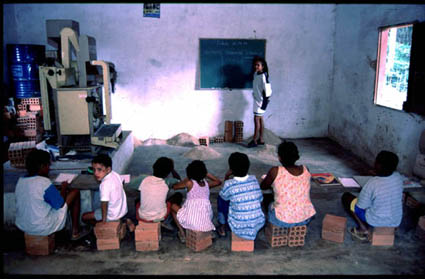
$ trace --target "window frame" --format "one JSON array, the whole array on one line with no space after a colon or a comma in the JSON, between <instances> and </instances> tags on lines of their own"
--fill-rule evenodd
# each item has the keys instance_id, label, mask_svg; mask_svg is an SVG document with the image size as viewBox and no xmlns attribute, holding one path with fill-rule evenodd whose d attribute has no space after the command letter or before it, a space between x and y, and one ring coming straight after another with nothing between
<instances>
[{"instance_id":1,"label":"window frame","mask_svg":"<svg viewBox=\"0 0 425 279\"><path fill-rule=\"evenodd\" d=\"M386 58L387 49L388 45L387 43L388 39L388 33L390 28L400 28L410 26L414 29L414 25L419 22L416 19L415 21L389 25L383 26L378 27L378 43L376 65L375 77L374 96L373 101L374 105L402 112L408 112L404 110L404 104L402 105L402 109L398 109L381 104L377 103L378 92L381 87L385 81L385 69L383 73L384 76L383 81L379 82L382 74L380 70L382 64L384 67L386 63L386 59L382 59L384 61L380 61L382 56ZM411 65L409 60L409 76L411 71L410 70ZM385 40L385 48L383 48L383 40ZM406 99L409 92L407 88ZM409 88L409 84L410 76L407 83ZM412 43L413 45L413 34L412 36ZM385 35L383 36L384 31L386 31ZM412 45L411 49L412 51ZM411 60L411 55L410 58Z\"/></svg>"}]
</instances>

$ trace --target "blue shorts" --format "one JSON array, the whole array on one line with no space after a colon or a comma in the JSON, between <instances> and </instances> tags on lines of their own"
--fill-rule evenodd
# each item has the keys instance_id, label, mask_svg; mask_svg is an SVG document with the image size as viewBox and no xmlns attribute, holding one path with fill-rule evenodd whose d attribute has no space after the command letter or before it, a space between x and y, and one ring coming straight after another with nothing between
<instances>
[{"instance_id":1,"label":"blue shorts","mask_svg":"<svg viewBox=\"0 0 425 279\"><path fill-rule=\"evenodd\" d=\"M365 215L366 212L365 209L360 208L356 205L355 204L354 212L359 219L364 222L367 223Z\"/></svg>"},{"instance_id":2,"label":"blue shorts","mask_svg":"<svg viewBox=\"0 0 425 279\"><path fill-rule=\"evenodd\" d=\"M274 225L280 227L290 228L295 226L299 226L306 225L310 222L313 217L311 217L301 222L295 223L287 223L282 221L277 218L275 214L275 210L272 206L272 202L269 206L268 217L268 221Z\"/></svg>"}]
</instances>

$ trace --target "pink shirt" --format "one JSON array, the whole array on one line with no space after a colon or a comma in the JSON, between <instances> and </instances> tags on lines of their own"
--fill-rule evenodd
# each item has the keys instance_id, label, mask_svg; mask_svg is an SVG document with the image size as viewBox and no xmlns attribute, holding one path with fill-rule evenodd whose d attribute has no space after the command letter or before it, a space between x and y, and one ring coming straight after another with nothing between
<instances>
[{"instance_id":1,"label":"pink shirt","mask_svg":"<svg viewBox=\"0 0 425 279\"><path fill-rule=\"evenodd\" d=\"M278 166L278 173L272 185L274 193L274 199L273 208L275 209L276 217L280 220L287 223L296 223L301 222L313 216L316 212L310 198L310 181L311 175L305 166L303 166L303 172L300 176L295 176L289 173L283 166Z\"/></svg>"}]
</instances>

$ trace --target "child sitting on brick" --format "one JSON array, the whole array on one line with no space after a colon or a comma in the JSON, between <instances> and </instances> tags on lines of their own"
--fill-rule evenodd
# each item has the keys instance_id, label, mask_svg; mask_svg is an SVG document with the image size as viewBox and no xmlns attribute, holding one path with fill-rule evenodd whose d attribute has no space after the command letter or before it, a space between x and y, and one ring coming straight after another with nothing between
<instances>
[{"instance_id":1,"label":"child sitting on brick","mask_svg":"<svg viewBox=\"0 0 425 279\"><path fill-rule=\"evenodd\" d=\"M297 146L292 142L285 141L278 146L278 158L282 165L273 167L269 171L260 185L262 190L272 188L274 196L273 201L269 206L266 205L266 209L268 208L268 221L275 226L288 228L296 226L300 226L308 224L316 212L314 207L310 199L310 181L311 175L306 166L294 164L300 158Z\"/></svg>"},{"instance_id":2,"label":"child sitting on brick","mask_svg":"<svg viewBox=\"0 0 425 279\"><path fill-rule=\"evenodd\" d=\"M221 180L208 172L204 163L199 160L194 160L187 166L186 171L187 177L180 182L173 185L174 190L187 188L187 197L182 207L176 204L172 204L172 211L176 216L180 225L178 235L182 243L185 242L185 233L184 229L206 232L215 230L215 227L212 221L213 213L211 203L209 199L210 193L209 188L215 187L221 185ZM210 182L207 181L208 178Z\"/></svg>"},{"instance_id":3,"label":"child sitting on brick","mask_svg":"<svg viewBox=\"0 0 425 279\"><path fill-rule=\"evenodd\" d=\"M140 202L136 205L137 219L144 222L160 222L163 227L168 228L166 224L169 218L171 211L172 204L181 205L183 197L181 193L176 193L167 199L167 195L169 191L169 187L165 181L170 172L175 180L180 180L180 175L174 170L174 163L172 159L165 157L161 157L153 164L153 175L143 178L138 189L140 192ZM178 228L182 228L181 227L175 215L171 214Z\"/></svg>"},{"instance_id":4,"label":"child sitting on brick","mask_svg":"<svg viewBox=\"0 0 425 279\"><path fill-rule=\"evenodd\" d=\"M374 168L376 175L367 182L360 191L358 198L352 194L347 192L342 195L342 201L344 208L354 219L357 223L359 227L350 229L350 233L355 237L361 240L367 240L369 227L398 227L401 222L403 213L402 210L402 202L403 184L401 176L395 171L399 161L397 155L388 151L381 151L376 158Z\"/></svg>"},{"instance_id":5,"label":"child sitting on brick","mask_svg":"<svg viewBox=\"0 0 425 279\"><path fill-rule=\"evenodd\" d=\"M80 193L78 189L68 189L68 183L64 181L61 185L60 193L52 183L48 177L50 166L50 154L43 150L36 149L30 152L27 157L25 162L28 175L19 179L15 189L16 207L16 218L15 222L16 226L27 234L34 235L46 236L63 229L68 221L67 216L68 207L71 211L72 227L72 233L71 240L77 240L88 234L90 231L80 231L79 219L80 207Z\"/></svg>"},{"instance_id":6,"label":"child sitting on brick","mask_svg":"<svg viewBox=\"0 0 425 279\"><path fill-rule=\"evenodd\" d=\"M218 204L218 223L220 224L217 231L220 236L225 236L225 224L228 223L232 232L239 237L250 240L255 240L257 233L265 225L265 217L261 208L261 204L263 197L258 181L254 175L248 175L248 171L250 166L250 162L246 154L236 152L231 154L228 160L229 168L225 175L225 182L223 187L219 194L217 202ZM229 201L230 203L227 207L223 201ZM229 178L233 175L232 179Z\"/></svg>"},{"instance_id":7,"label":"child sitting on brick","mask_svg":"<svg viewBox=\"0 0 425 279\"><path fill-rule=\"evenodd\" d=\"M112 160L107 154L100 154L92 159L92 166L95 179L101 182L99 188L101 208L95 208L95 210L91 212L87 212L83 214L82 219L85 223L94 225L99 222L105 222L120 221L122 219L128 221L126 216L127 210L127 204L126 195L123 186L123 182L119 174L112 170ZM125 230L125 226L120 225L119 232Z\"/></svg>"}]
</instances>

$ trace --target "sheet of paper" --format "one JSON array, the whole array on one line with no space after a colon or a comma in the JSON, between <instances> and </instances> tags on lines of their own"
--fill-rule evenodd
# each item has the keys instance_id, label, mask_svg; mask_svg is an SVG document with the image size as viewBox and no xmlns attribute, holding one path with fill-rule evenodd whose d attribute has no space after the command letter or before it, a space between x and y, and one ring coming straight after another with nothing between
<instances>
[{"instance_id":1,"label":"sheet of paper","mask_svg":"<svg viewBox=\"0 0 425 279\"><path fill-rule=\"evenodd\" d=\"M353 178L357 181L360 186L361 187L362 187L374 176L353 176Z\"/></svg>"},{"instance_id":2,"label":"sheet of paper","mask_svg":"<svg viewBox=\"0 0 425 279\"><path fill-rule=\"evenodd\" d=\"M69 173L61 173L56 177L55 182L60 183L64 182L62 181L68 181L66 182L71 183L73 179L77 176L77 174Z\"/></svg>"},{"instance_id":3,"label":"sheet of paper","mask_svg":"<svg viewBox=\"0 0 425 279\"><path fill-rule=\"evenodd\" d=\"M120 175L121 179L125 182L123 183L129 183L130 181L130 174L123 174L125 175Z\"/></svg>"},{"instance_id":4,"label":"sheet of paper","mask_svg":"<svg viewBox=\"0 0 425 279\"><path fill-rule=\"evenodd\" d=\"M341 178L341 177L337 179L341 182L342 186L347 187L353 187L360 188L360 185L352 178Z\"/></svg>"}]
</instances>

